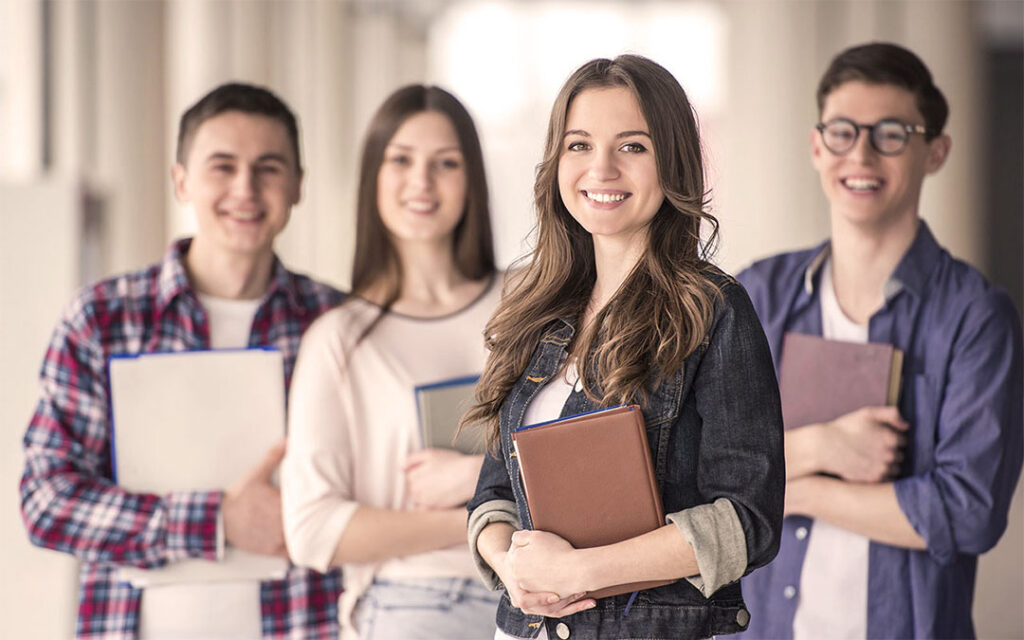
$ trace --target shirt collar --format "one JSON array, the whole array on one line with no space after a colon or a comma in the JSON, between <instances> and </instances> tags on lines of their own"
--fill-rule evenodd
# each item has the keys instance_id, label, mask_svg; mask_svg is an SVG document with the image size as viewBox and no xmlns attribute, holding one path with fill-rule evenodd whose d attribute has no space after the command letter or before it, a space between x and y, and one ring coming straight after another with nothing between
<instances>
[{"instance_id":1,"label":"shirt collar","mask_svg":"<svg viewBox=\"0 0 1024 640\"><path fill-rule=\"evenodd\" d=\"M914 241L883 285L883 296L886 301L890 300L901 291L906 289L918 296L924 291L929 275L939 258L941 250L925 221L920 219ZM813 257L804 272L804 293L808 296L813 296L819 284L819 274L826 260L831 256L831 242L826 242L813 253Z\"/></svg>"},{"instance_id":2,"label":"shirt collar","mask_svg":"<svg viewBox=\"0 0 1024 640\"><path fill-rule=\"evenodd\" d=\"M183 238L172 243L165 253L160 266L157 295L157 309L161 312L179 295L193 292L184 263L184 258L191 243L191 238Z\"/></svg>"},{"instance_id":3,"label":"shirt collar","mask_svg":"<svg viewBox=\"0 0 1024 640\"><path fill-rule=\"evenodd\" d=\"M917 233L910 247L898 264L890 279L898 281L902 286L917 296L921 296L925 290L930 276L940 259L942 251L925 221L920 219Z\"/></svg>"},{"instance_id":4,"label":"shirt collar","mask_svg":"<svg viewBox=\"0 0 1024 640\"><path fill-rule=\"evenodd\" d=\"M576 319L568 316L564 316L551 321L543 331L542 334L546 337L551 337L563 340L571 340L576 331L575 327Z\"/></svg>"},{"instance_id":5,"label":"shirt collar","mask_svg":"<svg viewBox=\"0 0 1024 640\"><path fill-rule=\"evenodd\" d=\"M158 283L157 300L157 309L162 312L174 299L183 294L194 296L195 294L188 277L184 262L185 257L191 244L192 238L184 238L176 241L168 248L161 263ZM299 287L294 275L288 271L275 254L270 283L268 289L263 297L263 302L279 293L284 296L295 315L303 315L304 309L300 302Z\"/></svg>"}]
</instances>

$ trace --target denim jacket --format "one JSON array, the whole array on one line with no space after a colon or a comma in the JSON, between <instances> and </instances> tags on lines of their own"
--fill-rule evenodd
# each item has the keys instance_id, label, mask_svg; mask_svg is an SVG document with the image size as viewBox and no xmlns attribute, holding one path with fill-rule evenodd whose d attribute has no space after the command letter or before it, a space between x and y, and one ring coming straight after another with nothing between
<instances>
[{"instance_id":1,"label":"denim jacket","mask_svg":"<svg viewBox=\"0 0 1024 640\"><path fill-rule=\"evenodd\" d=\"M746 542L746 572L770 562L778 550L784 499L784 462L780 400L769 347L745 289L729 277L719 276L713 280L723 293L716 301L712 325L702 344L685 360L683 369L654 389L642 405L657 482L661 488L664 510L668 516L724 498L733 505ZM733 581L706 597L686 579L641 592L627 609L630 594L600 599L595 608L556 620L529 615L512 606L506 592L497 612L497 625L510 636L534 638L545 623L549 637L604 638L701 638L744 630L749 620L738 581ZM520 525L531 530L532 526L512 447L511 432L521 425L526 408L545 381L558 372L575 329L570 322L560 319L546 328L528 366L505 400L500 413L501 460L489 454L485 459L475 495L467 507L472 512L492 501L514 501ZM581 391L573 391L562 410L562 417L598 408Z\"/></svg>"}]
</instances>

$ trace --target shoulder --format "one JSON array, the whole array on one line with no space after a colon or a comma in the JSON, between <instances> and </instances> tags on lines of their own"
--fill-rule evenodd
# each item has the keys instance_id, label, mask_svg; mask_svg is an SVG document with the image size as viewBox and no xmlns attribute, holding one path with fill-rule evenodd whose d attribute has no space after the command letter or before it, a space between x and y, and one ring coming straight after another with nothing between
<instances>
[{"instance_id":1,"label":"shoulder","mask_svg":"<svg viewBox=\"0 0 1024 640\"><path fill-rule=\"evenodd\" d=\"M123 332L127 325L144 317L148 317L157 304L160 264L155 264L141 269L113 276L96 282L79 289L65 308L59 321L69 332L97 340L102 343Z\"/></svg>"},{"instance_id":2,"label":"shoulder","mask_svg":"<svg viewBox=\"0 0 1024 640\"><path fill-rule=\"evenodd\" d=\"M781 282L789 282L803 278L805 272L814 259L823 250L824 244L801 250L773 255L756 261L738 273L736 278L753 296L755 292L768 288Z\"/></svg>"},{"instance_id":3,"label":"shoulder","mask_svg":"<svg viewBox=\"0 0 1024 640\"><path fill-rule=\"evenodd\" d=\"M807 273L820 259L827 245L823 243L815 247L797 251L779 254L756 261L738 274L736 279L745 289L762 322L766 325L775 325L782 321L790 312L792 306L804 290L804 281Z\"/></svg>"},{"instance_id":4,"label":"shoulder","mask_svg":"<svg viewBox=\"0 0 1024 640\"><path fill-rule=\"evenodd\" d=\"M291 287L298 301L306 311L318 315L337 306L346 298L346 294L331 285L314 279L304 274L288 271Z\"/></svg>"},{"instance_id":5,"label":"shoulder","mask_svg":"<svg viewBox=\"0 0 1024 640\"><path fill-rule=\"evenodd\" d=\"M322 313L309 327L304 334L302 340L303 350L324 349L339 354L347 351L354 346L364 331L376 317L380 308L356 296L345 297L343 304L337 305Z\"/></svg>"},{"instance_id":6,"label":"shoulder","mask_svg":"<svg viewBox=\"0 0 1024 640\"><path fill-rule=\"evenodd\" d=\"M748 317L757 324L757 317L747 291L737 278L716 267L710 267L705 274L714 297L714 312L713 325L718 325L724 318L737 319L743 319Z\"/></svg>"},{"instance_id":7,"label":"shoulder","mask_svg":"<svg viewBox=\"0 0 1024 640\"><path fill-rule=\"evenodd\" d=\"M939 323L945 324L959 333L983 331L995 337L994 333L1019 340L1021 325L1019 312L1007 292L991 282L973 266L943 251L938 268L930 279L927 294L928 303Z\"/></svg>"}]
</instances>

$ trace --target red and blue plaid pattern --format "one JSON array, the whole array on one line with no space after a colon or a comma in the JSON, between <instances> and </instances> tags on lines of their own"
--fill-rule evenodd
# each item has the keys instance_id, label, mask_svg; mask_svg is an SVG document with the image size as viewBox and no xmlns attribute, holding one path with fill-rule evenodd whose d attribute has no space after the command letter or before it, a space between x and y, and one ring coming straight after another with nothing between
<instances>
[{"instance_id":1,"label":"red and blue plaid pattern","mask_svg":"<svg viewBox=\"0 0 1024 640\"><path fill-rule=\"evenodd\" d=\"M183 262L190 240L183 240L172 245L161 263L84 288L66 309L54 332L41 369L41 397L24 439L26 466L20 485L23 517L32 541L39 546L71 553L81 560L77 638L135 638L142 591L117 581L118 566L155 567L188 557L215 558L217 520L222 492L191 492L162 495L130 494L113 485L109 441L107 362L111 355L209 348L209 321L188 281ZM264 638L334 638L338 636L337 600L342 588L339 570L325 575L293 567L285 579L261 584L262 627ZM250 346L273 345L284 353L286 384L290 381L301 335L318 315L342 301L341 292L289 271L276 260L270 290L257 311L250 336Z\"/></svg>"}]
</instances>

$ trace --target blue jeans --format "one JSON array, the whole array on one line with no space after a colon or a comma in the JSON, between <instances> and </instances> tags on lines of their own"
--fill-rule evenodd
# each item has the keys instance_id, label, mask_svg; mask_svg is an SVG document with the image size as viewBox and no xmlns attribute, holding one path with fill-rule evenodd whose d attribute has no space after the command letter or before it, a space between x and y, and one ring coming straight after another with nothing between
<instances>
[{"instance_id":1,"label":"blue jeans","mask_svg":"<svg viewBox=\"0 0 1024 640\"><path fill-rule=\"evenodd\" d=\"M496 626L495 615L501 593L490 591L476 579L458 578L429 578L397 581L376 579L359 600L353 614L353 622L362 640L489 640L493 638Z\"/></svg>"}]
</instances>

